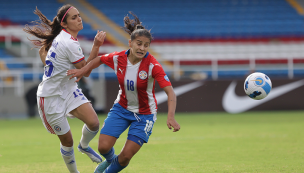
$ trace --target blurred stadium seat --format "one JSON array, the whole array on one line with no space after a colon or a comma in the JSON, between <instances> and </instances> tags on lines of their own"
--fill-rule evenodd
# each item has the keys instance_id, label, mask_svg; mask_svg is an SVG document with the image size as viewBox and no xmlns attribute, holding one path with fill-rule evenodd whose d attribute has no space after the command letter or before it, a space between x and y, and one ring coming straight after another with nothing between
<instances>
[{"instance_id":1,"label":"blurred stadium seat","mask_svg":"<svg viewBox=\"0 0 304 173\"><path fill-rule=\"evenodd\" d=\"M156 40L173 39L173 40L194 39L217 39L221 40L228 39L240 39L245 38L249 39L262 38L304 37L303 25L304 27L303 17L298 14L285 0L255 0L251 1L245 0L224 0L220 1L200 0L193 0L183 1L169 0L163 1L159 0L151 1L139 1L131 3L128 1L119 0L107 2L87 0L113 21L122 26L123 23L122 16L128 15L128 11L132 11L139 16L142 21L147 27L151 29Z\"/></svg>"},{"instance_id":2,"label":"blurred stadium seat","mask_svg":"<svg viewBox=\"0 0 304 173\"><path fill-rule=\"evenodd\" d=\"M0 58L12 58L13 56L11 54L7 53L5 49L0 47Z\"/></svg>"},{"instance_id":3,"label":"blurred stadium seat","mask_svg":"<svg viewBox=\"0 0 304 173\"><path fill-rule=\"evenodd\" d=\"M104 1L86 0L90 3L104 14L110 19L122 27L123 23L123 16L127 15L130 10L139 16L145 26L151 29L156 40L173 39L173 40L194 39L217 39L221 40L225 39L260 38L279 38L292 37L296 38L304 36L304 28L303 16L299 15L285 0L256 0L252 1L244 0L224 0L220 1L200 0L191 0L185 1L168 0L164 1L156 0L152 2L146 1L132 1L132 2L120 0L103 2ZM62 4L56 1L50 0L45 0L42 2L38 0L23 1L19 0L10 0L1 3L0 20L0 25L21 24L27 24L31 21L37 20L37 16L31 12L34 12L36 5L51 21L55 15L58 9ZM86 22L84 30L79 34L90 37L96 33ZM14 12L11 11L13 7Z\"/></svg>"},{"instance_id":4,"label":"blurred stadium seat","mask_svg":"<svg viewBox=\"0 0 304 173\"><path fill-rule=\"evenodd\" d=\"M185 76L192 71L201 71L207 73L209 78L211 78L212 68L212 61L217 60L218 78L229 78L242 77L248 73L250 69L250 63L254 63L255 70L266 71L271 76L287 77L289 59L293 58L294 77L303 76L301 68L303 68L304 51L303 47L304 41L304 21L302 16L285 0L225 0L218 1L204 0L168 0L164 1L160 0L150 1L125 1L121 0L109 1L85 0L118 25L123 27L123 17L127 15L129 11L134 12L148 29L151 29L154 39L151 48L160 54L163 59L171 62L178 61L183 71ZM19 0L1 1L0 8L0 26L4 27L20 25L23 26L31 21L37 20L37 16L32 13L37 6L48 19L52 20L62 3L51 0L46 0L42 1L36 0L23 1ZM91 41L94 37L96 33L92 26L84 21L84 28L78 35L85 40ZM7 65L9 69L28 68L30 65L11 62ZM2 48L0 51L0 58L8 58L10 55L2 53L6 51ZM106 45L110 47L101 53L109 53L109 51L116 50L112 45ZM83 46L89 48L83 49L89 51L90 47L84 42ZM113 75L109 73L108 77L112 78ZM4 39L0 39L0 42L4 42ZM97 79L98 75L93 74ZM0 38L4 36L0 34ZM27 76L33 76L29 74Z\"/></svg>"}]
</instances>

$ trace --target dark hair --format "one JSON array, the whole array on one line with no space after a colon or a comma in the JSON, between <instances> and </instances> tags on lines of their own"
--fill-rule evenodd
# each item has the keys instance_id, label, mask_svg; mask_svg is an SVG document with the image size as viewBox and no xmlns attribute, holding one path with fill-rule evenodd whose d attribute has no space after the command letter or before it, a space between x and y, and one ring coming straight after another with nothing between
<instances>
[{"instance_id":1,"label":"dark hair","mask_svg":"<svg viewBox=\"0 0 304 173\"><path fill-rule=\"evenodd\" d=\"M35 14L39 17L39 21L35 21L31 22L37 24L31 27L29 25L25 25L25 28L22 30L29 34L36 36L39 39L32 39L34 40L29 39L34 45L38 47L45 46L45 50L48 51L55 37L61 32L62 28L60 24L63 17L66 12L71 6L72 5L66 4L59 8L56 16L54 17L52 22L46 18L36 6L36 10L34 10L34 14ZM65 23L68 16L68 13L63 20L64 24Z\"/></svg>"},{"instance_id":2,"label":"dark hair","mask_svg":"<svg viewBox=\"0 0 304 173\"><path fill-rule=\"evenodd\" d=\"M124 27L122 27L131 37L131 41L133 41L136 37L140 36L144 36L150 39L150 43L153 38L150 32L150 30L145 29L144 25L143 27L139 19L133 12L129 12L134 18L135 19L130 19L128 15L124 17Z\"/></svg>"}]
</instances>

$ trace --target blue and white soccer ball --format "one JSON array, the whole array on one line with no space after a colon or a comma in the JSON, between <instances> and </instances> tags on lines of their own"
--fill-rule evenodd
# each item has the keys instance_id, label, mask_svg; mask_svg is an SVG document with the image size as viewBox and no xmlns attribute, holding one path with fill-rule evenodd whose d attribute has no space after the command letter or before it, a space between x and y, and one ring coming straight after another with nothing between
<instances>
[{"instance_id":1,"label":"blue and white soccer ball","mask_svg":"<svg viewBox=\"0 0 304 173\"><path fill-rule=\"evenodd\" d=\"M272 84L270 78L266 75L262 73L258 72L257 72L250 74L246 79L244 85L244 89L246 94L251 98L256 100L260 100L265 98L270 92L272 88Z\"/></svg>"}]
</instances>

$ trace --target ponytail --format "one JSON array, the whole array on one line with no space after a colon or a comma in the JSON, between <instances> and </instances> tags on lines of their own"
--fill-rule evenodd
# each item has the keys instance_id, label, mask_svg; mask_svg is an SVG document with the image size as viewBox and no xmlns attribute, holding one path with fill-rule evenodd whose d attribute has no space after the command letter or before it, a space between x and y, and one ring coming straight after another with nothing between
<instances>
[{"instance_id":1,"label":"ponytail","mask_svg":"<svg viewBox=\"0 0 304 173\"><path fill-rule=\"evenodd\" d=\"M133 12L129 12L134 18L135 19L130 19L129 16L125 16L124 19L124 25L123 29L131 36L131 41L133 41L136 37L140 36L144 36L150 39L150 43L151 42L153 38L149 30L145 29L144 25L143 27L139 19Z\"/></svg>"},{"instance_id":2,"label":"ponytail","mask_svg":"<svg viewBox=\"0 0 304 173\"><path fill-rule=\"evenodd\" d=\"M39 39L29 39L35 46L40 47L44 46L46 51L48 51L54 39L61 31L63 29L61 25L61 20L66 23L66 20L67 16L64 18L65 15L72 6L68 4L63 6L62 6L58 11L56 16L54 17L52 22L45 17L37 7L33 14L35 14L39 17L39 21L33 21L32 23L37 24L31 27L29 25L25 25L25 28L23 28L23 31L38 38Z\"/></svg>"}]
</instances>

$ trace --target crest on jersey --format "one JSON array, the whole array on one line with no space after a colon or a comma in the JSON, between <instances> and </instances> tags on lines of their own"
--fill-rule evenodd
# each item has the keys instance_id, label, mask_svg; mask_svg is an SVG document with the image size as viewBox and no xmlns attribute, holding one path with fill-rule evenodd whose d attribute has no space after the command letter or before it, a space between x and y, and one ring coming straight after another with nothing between
<instances>
[{"instance_id":1,"label":"crest on jersey","mask_svg":"<svg viewBox=\"0 0 304 173\"><path fill-rule=\"evenodd\" d=\"M165 74L164 79L169 82L170 81L167 75L166 76Z\"/></svg>"},{"instance_id":2,"label":"crest on jersey","mask_svg":"<svg viewBox=\"0 0 304 173\"><path fill-rule=\"evenodd\" d=\"M82 50L80 46L78 49L78 51L81 55L82 54Z\"/></svg>"},{"instance_id":3,"label":"crest on jersey","mask_svg":"<svg viewBox=\"0 0 304 173\"><path fill-rule=\"evenodd\" d=\"M143 80L147 78L148 76L146 71L140 71L139 74L139 78Z\"/></svg>"}]
</instances>

